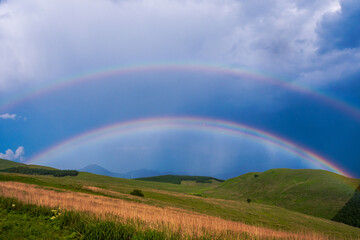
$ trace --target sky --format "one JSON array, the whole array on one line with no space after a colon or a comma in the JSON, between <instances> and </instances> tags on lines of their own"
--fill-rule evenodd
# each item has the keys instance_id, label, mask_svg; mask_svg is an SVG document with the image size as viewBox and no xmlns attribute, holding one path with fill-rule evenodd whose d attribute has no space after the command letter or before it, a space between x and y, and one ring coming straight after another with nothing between
<instances>
[{"instance_id":1,"label":"sky","mask_svg":"<svg viewBox=\"0 0 360 240\"><path fill-rule=\"evenodd\" d=\"M1 0L0 5L0 157L20 162L46 165L64 169L78 169L90 164L98 164L114 172L123 172L144 169L230 178L251 171L265 171L272 168L314 168L340 172L360 178L360 14L360 2L356 0L261 0L254 1L236 0L81 0L77 1L31 0ZM125 124L125 128L108 127ZM236 130L230 131L228 126L236 126Z\"/></svg>"}]
</instances>

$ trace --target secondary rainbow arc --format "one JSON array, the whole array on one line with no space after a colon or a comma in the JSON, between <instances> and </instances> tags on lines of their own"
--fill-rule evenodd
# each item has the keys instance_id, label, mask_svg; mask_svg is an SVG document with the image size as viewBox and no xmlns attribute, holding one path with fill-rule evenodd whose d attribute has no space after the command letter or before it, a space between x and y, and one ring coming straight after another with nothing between
<instances>
[{"instance_id":1,"label":"secondary rainbow arc","mask_svg":"<svg viewBox=\"0 0 360 240\"><path fill-rule=\"evenodd\" d=\"M156 131L167 128L188 129L192 129L196 131L213 131L219 133L237 136L243 136L275 145L286 151L294 154L305 161L317 165L320 169L328 170L351 178L351 175L329 160L312 151L290 141L275 135L271 133L242 124L216 119L189 117L163 117L161 118L149 118L117 123L94 129L73 137L48 148L30 159L25 163L46 163L50 159L55 156L61 155L65 151L73 149L91 142L96 142L110 137L119 136L130 134L142 133L151 130Z\"/></svg>"},{"instance_id":2,"label":"secondary rainbow arc","mask_svg":"<svg viewBox=\"0 0 360 240\"><path fill-rule=\"evenodd\" d=\"M216 65L191 63L192 64L167 63L163 64L158 64L131 65L97 70L57 80L41 86L35 89L31 89L27 92L21 94L8 99L0 104L0 110L8 110L25 102L43 95L74 85L85 82L96 81L109 77L118 75L122 75L141 72L152 71L199 71L217 73L247 77L258 81L262 81L310 96L331 106L355 118L360 121L360 110L356 107L343 101L305 87L280 78L277 78L254 71L247 70L236 67L220 66Z\"/></svg>"}]
</instances>

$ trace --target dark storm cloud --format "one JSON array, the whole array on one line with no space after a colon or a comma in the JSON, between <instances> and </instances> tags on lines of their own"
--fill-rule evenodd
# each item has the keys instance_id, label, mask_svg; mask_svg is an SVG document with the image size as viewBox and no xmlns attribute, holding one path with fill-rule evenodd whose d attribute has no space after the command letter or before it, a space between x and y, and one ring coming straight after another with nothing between
<instances>
[{"instance_id":1,"label":"dark storm cloud","mask_svg":"<svg viewBox=\"0 0 360 240\"><path fill-rule=\"evenodd\" d=\"M341 6L341 11L336 12L325 15L322 21L321 21L317 30L319 34L320 40L320 49L319 49L322 53L334 50L340 50L358 48L360 47L360 2L357 0L344 0L340 2Z\"/></svg>"}]
</instances>

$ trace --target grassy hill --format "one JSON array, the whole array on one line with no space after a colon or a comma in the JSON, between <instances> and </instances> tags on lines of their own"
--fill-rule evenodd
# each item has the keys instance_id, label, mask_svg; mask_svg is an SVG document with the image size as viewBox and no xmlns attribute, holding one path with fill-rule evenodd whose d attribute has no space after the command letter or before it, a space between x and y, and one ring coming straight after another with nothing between
<instances>
[{"instance_id":1,"label":"grassy hill","mask_svg":"<svg viewBox=\"0 0 360 240\"><path fill-rule=\"evenodd\" d=\"M198 183L203 183L224 182L224 180L217 179L217 178L202 176L196 176L178 175L164 175L160 176L156 176L152 177L140 178L134 179L137 180L147 181L158 182L171 183L176 184L180 184L184 181L188 181Z\"/></svg>"},{"instance_id":2,"label":"grassy hill","mask_svg":"<svg viewBox=\"0 0 360 240\"><path fill-rule=\"evenodd\" d=\"M21 163L8 160L2 159L0 159L0 169L3 169L15 167L23 167L36 168L52 170L56 170L56 168L49 167L45 166L37 165L29 165Z\"/></svg>"},{"instance_id":3,"label":"grassy hill","mask_svg":"<svg viewBox=\"0 0 360 240\"><path fill-rule=\"evenodd\" d=\"M78 194L87 194L116 200L124 200L131 203L144 204L151 206L163 208L178 209L191 213L203 214L221 219L274 229L289 232L316 232L322 234L329 235L336 238L349 239L358 239L360 235L360 229L321 218L310 216L281 207L267 204L262 200L256 199L255 194L249 197L255 200L249 204L245 201L251 191L249 189L247 193L242 196L240 192L234 192L234 190L239 190L238 185L243 184L243 188L246 186L238 178L246 180L249 185L251 178L259 179L265 173L254 173L246 174L236 178L223 182L220 186L211 184L207 185L198 184L190 185L176 184L116 178L81 172L78 176L68 176L60 178L49 176L16 174L12 173L0 173L0 183L20 182L28 184L34 184L45 191L51 189L60 194L65 190ZM139 189L145 194L144 198L135 197L128 194L135 189ZM282 186L276 187L272 186L274 191L279 191ZM276 192L268 191L270 195L277 196ZM318 204L329 204L326 202L318 202ZM207 197L193 196L195 195L202 195ZM350 180L355 184L357 180ZM0 165L4 164L0 159ZM328 196L333 195L331 191ZM254 178L255 174L259 175ZM298 176L295 180L299 180Z\"/></svg>"},{"instance_id":4,"label":"grassy hill","mask_svg":"<svg viewBox=\"0 0 360 240\"><path fill-rule=\"evenodd\" d=\"M8 160L2 159L0 159L0 169L3 169L12 167L16 167L26 165L24 164L23 164L16 162Z\"/></svg>"},{"instance_id":5,"label":"grassy hill","mask_svg":"<svg viewBox=\"0 0 360 240\"><path fill-rule=\"evenodd\" d=\"M360 185L360 179L352 179L330 172L322 170L304 169L274 169L263 172L248 173L235 178L230 179L215 188L204 192L205 195L215 197L242 201L248 198L259 203L269 204L289 209L314 216L332 219L336 214L353 196L355 189Z\"/></svg>"}]
</instances>

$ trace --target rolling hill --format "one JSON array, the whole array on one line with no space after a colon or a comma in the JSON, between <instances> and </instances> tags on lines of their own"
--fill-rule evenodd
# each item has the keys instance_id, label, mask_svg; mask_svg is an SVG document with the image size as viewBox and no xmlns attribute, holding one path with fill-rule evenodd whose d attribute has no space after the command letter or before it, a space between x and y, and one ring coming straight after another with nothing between
<instances>
[{"instance_id":1,"label":"rolling hill","mask_svg":"<svg viewBox=\"0 0 360 240\"><path fill-rule=\"evenodd\" d=\"M36 168L52 170L56 170L56 168L49 167L45 166L37 165L28 165L23 163L15 162L10 160L0 159L0 169L10 168L15 167L23 167Z\"/></svg>"},{"instance_id":2,"label":"rolling hill","mask_svg":"<svg viewBox=\"0 0 360 240\"><path fill-rule=\"evenodd\" d=\"M360 179L352 179L330 172L322 170L306 169L274 169L263 172L257 172L249 173L227 180L217 187L203 192L204 195L214 197L235 200L240 200L250 199L257 202L281 207L314 216L332 219L343 206L353 197L355 190L360 184Z\"/></svg>"}]
</instances>

